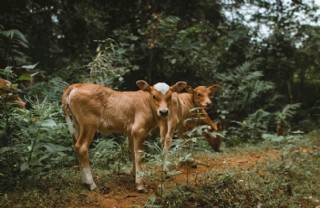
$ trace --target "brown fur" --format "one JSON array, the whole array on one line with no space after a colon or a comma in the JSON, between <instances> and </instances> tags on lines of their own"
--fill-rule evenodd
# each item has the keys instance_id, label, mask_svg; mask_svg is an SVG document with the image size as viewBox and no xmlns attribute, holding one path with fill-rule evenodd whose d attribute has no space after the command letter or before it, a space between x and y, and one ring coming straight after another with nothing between
<instances>
[{"instance_id":1,"label":"brown fur","mask_svg":"<svg viewBox=\"0 0 320 208\"><path fill-rule=\"evenodd\" d=\"M167 115L161 115L161 110L168 110L168 107L171 103L171 98L173 91L177 91L181 90L186 86L186 82L178 82L169 89L166 94L162 94L144 81L140 80L137 84L141 90L137 91L116 91L103 86L92 84L75 84L71 85L65 89L62 99L62 107L65 114L66 118L71 117L75 125L75 131L74 136L76 137L75 148L79 162L81 168L85 169L90 167L88 154L90 145L92 141L94 134L98 131L104 134L111 133L122 133L128 136L131 150L131 155L134 160L133 171L135 175L136 184L138 190L143 190L143 179L141 175L141 164L143 143L149 132L158 126L158 122ZM92 179L83 181L90 185L90 189L97 188ZM170 109L168 115L171 115Z\"/></svg>"},{"instance_id":2,"label":"brown fur","mask_svg":"<svg viewBox=\"0 0 320 208\"><path fill-rule=\"evenodd\" d=\"M25 109L26 104L18 95L16 90L10 82L4 79L0 79L0 98L4 97L7 101L11 103L15 106L22 109Z\"/></svg>"},{"instance_id":3,"label":"brown fur","mask_svg":"<svg viewBox=\"0 0 320 208\"><path fill-rule=\"evenodd\" d=\"M167 119L162 120L160 123L160 134L164 149L166 153L168 151L172 143L173 133L177 130L180 137L182 137L184 132L189 131L198 126L203 125L208 125L212 128L209 133L205 134L205 136L210 146L216 151L220 151L220 147L221 143L220 138L211 136L210 132L217 131L218 129L218 124L213 122L208 115L205 109L212 106L212 102L210 98L215 90L218 88L218 85L213 85L209 87L199 86L194 89L188 87L186 93L172 93L172 104L169 109L175 113L169 115ZM192 111L190 110L197 108L197 109ZM167 154L165 160L167 160Z\"/></svg>"}]
</instances>

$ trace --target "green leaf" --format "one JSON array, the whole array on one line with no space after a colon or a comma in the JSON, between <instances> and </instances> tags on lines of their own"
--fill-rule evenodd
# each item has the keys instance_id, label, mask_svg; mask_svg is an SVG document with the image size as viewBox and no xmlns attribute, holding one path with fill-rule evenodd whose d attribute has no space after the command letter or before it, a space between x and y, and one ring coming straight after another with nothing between
<instances>
[{"instance_id":1,"label":"green leaf","mask_svg":"<svg viewBox=\"0 0 320 208\"><path fill-rule=\"evenodd\" d=\"M149 197L149 201L152 203L150 204L154 204L156 200L156 196L157 195L153 194Z\"/></svg>"},{"instance_id":2,"label":"green leaf","mask_svg":"<svg viewBox=\"0 0 320 208\"><path fill-rule=\"evenodd\" d=\"M29 69L34 69L39 63L38 61L38 63L31 65L24 65L20 68Z\"/></svg>"},{"instance_id":3,"label":"green leaf","mask_svg":"<svg viewBox=\"0 0 320 208\"><path fill-rule=\"evenodd\" d=\"M45 119L41 125L42 127L46 127L53 128L57 126L56 122L52 119L47 119L46 121Z\"/></svg>"},{"instance_id":4,"label":"green leaf","mask_svg":"<svg viewBox=\"0 0 320 208\"><path fill-rule=\"evenodd\" d=\"M0 31L0 35L1 34L11 39L14 37L15 37L26 43L28 43L27 39L25 37L19 30L15 29L10 29L12 30Z\"/></svg>"},{"instance_id":5,"label":"green leaf","mask_svg":"<svg viewBox=\"0 0 320 208\"><path fill-rule=\"evenodd\" d=\"M198 139L195 137L194 137L190 140L194 143L197 143Z\"/></svg>"},{"instance_id":6,"label":"green leaf","mask_svg":"<svg viewBox=\"0 0 320 208\"><path fill-rule=\"evenodd\" d=\"M53 153L67 151L71 150L70 147L67 147L51 143L48 143L43 145L46 149L48 152Z\"/></svg>"},{"instance_id":7,"label":"green leaf","mask_svg":"<svg viewBox=\"0 0 320 208\"><path fill-rule=\"evenodd\" d=\"M173 176L181 173L181 171L176 170L172 170L167 172L167 176Z\"/></svg>"},{"instance_id":8,"label":"green leaf","mask_svg":"<svg viewBox=\"0 0 320 208\"><path fill-rule=\"evenodd\" d=\"M26 162L22 163L22 165L20 167L20 171L23 172L29 169L29 163L27 162Z\"/></svg>"},{"instance_id":9,"label":"green leaf","mask_svg":"<svg viewBox=\"0 0 320 208\"><path fill-rule=\"evenodd\" d=\"M30 81L32 78L30 74L24 74L20 76L19 76L17 80L22 81Z\"/></svg>"},{"instance_id":10,"label":"green leaf","mask_svg":"<svg viewBox=\"0 0 320 208\"><path fill-rule=\"evenodd\" d=\"M11 150L11 148L7 147L2 147L4 148L0 148L0 154L6 153L7 152Z\"/></svg>"},{"instance_id":11,"label":"green leaf","mask_svg":"<svg viewBox=\"0 0 320 208\"><path fill-rule=\"evenodd\" d=\"M262 133L262 138L266 140L274 141L275 142L279 142L285 139L283 136L277 136L276 134L272 134L264 133L263 135Z\"/></svg>"},{"instance_id":12,"label":"green leaf","mask_svg":"<svg viewBox=\"0 0 320 208\"><path fill-rule=\"evenodd\" d=\"M189 154L185 155L184 159L185 161L192 157L192 153L187 153Z\"/></svg>"}]
</instances>

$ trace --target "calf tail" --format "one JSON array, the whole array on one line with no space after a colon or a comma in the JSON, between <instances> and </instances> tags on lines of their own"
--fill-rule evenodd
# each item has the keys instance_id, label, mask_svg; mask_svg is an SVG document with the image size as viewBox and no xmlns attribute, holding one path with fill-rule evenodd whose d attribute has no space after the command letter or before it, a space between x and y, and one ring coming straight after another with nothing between
<instances>
[{"instance_id":1,"label":"calf tail","mask_svg":"<svg viewBox=\"0 0 320 208\"><path fill-rule=\"evenodd\" d=\"M75 141L76 137L76 131L75 124L73 120L74 120L70 109L69 102L69 95L70 93L73 89L73 85L69 85L64 91L62 98L62 109L65 117L69 132L73 137Z\"/></svg>"}]
</instances>

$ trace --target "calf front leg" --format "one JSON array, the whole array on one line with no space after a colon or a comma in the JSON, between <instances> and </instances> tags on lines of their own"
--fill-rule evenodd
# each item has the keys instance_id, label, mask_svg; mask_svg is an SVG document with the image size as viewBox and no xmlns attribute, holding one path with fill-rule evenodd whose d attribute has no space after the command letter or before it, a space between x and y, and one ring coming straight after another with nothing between
<instances>
[{"instance_id":1,"label":"calf front leg","mask_svg":"<svg viewBox=\"0 0 320 208\"><path fill-rule=\"evenodd\" d=\"M133 163L132 170L131 169L131 174L135 176L136 169L135 166L135 154L134 145L134 141L133 137L129 135L128 138L129 142L130 158Z\"/></svg>"},{"instance_id":2,"label":"calf front leg","mask_svg":"<svg viewBox=\"0 0 320 208\"><path fill-rule=\"evenodd\" d=\"M146 134L144 130L139 130L141 131L134 132L133 135L133 146L134 156L134 165L135 177L136 187L138 191L142 192L144 190L143 171L142 173L141 163L143 155L143 143L146 137Z\"/></svg>"},{"instance_id":3,"label":"calf front leg","mask_svg":"<svg viewBox=\"0 0 320 208\"><path fill-rule=\"evenodd\" d=\"M220 122L218 122L214 123L210 118L204 110L205 113L203 113L203 118L202 120L203 124L209 125L211 127L211 131L210 129L209 133L206 133L205 136L208 143L216 152L221 152L221 138L219 137L215 137L210 134L211 133L215 131L219 131L221 127L219 126L221 126Z\"/></svg>"},{"instance_id":4,"label":"calf front leg","mask_svg":"<svg viewBox=\"0 0 320 208\"><path fill-rule=\"evenodd\" d=\"M160 129L160 141L163 149L165 146L165 141L166 135L168 131L168 124L166 120L161 120L160 123L159 127Z\"/></svg>"},{"instance_id":5,"label":"calf front leg","mask_svg":"<svg viewBox=\"0 0 320 208\"><path fill-rule=\"evenodd\" d=\"M175 125L169 123L167 127L167 131L164 139L163 152L164 156L163 154L164 159L163 164L163 170L166 174L169 170L169 166L168 164L169 158L169 151L172 145L173 134L174 134L175 129Z\"/></svg>"}]
</instances>

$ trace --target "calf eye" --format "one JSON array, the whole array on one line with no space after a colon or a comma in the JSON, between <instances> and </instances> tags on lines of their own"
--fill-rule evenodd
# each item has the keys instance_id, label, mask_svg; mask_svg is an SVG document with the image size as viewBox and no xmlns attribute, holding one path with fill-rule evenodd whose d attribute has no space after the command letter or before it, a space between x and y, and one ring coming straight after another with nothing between
<instances>
[{"instance_id":1,"label":"calf eye","mask_svg":"<svg viewBox=\"0 0 320 208\"><path fill-rule=\"evenodd\" d=\"M198 93L197 95L198 97L202 97L202 94Z\"/></svg>"},{"instance_id":2,"label":"calf eye","mask_svg":"<svg viewBox=\"0 0 320 208\"><path fill-rule=\"evenodd\" d=\"M156 100L156 96L154 95L153 94L153 99Z\"/></svg>"}]
</instances>

